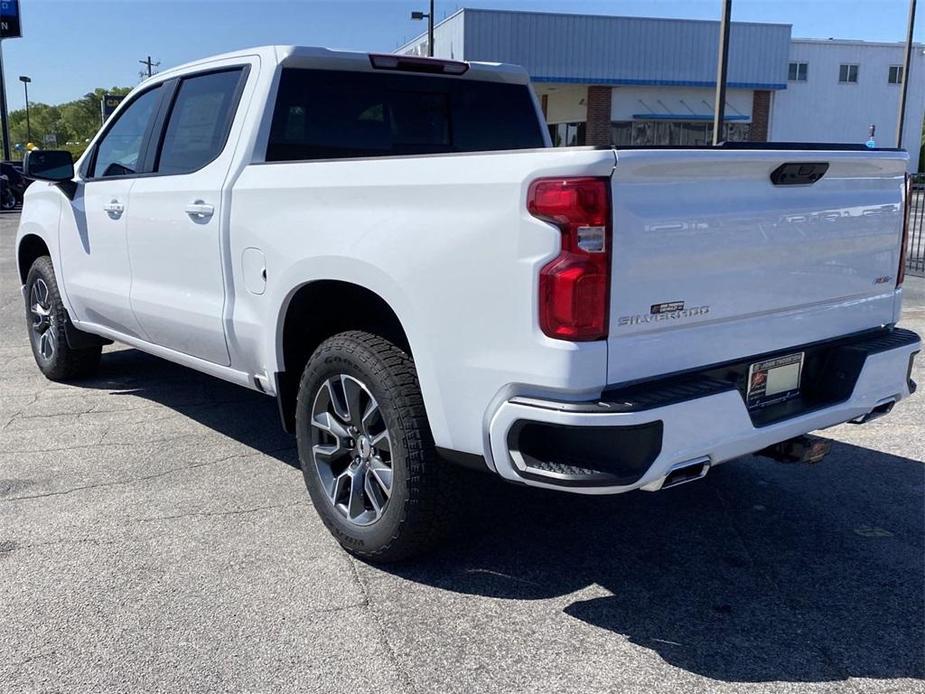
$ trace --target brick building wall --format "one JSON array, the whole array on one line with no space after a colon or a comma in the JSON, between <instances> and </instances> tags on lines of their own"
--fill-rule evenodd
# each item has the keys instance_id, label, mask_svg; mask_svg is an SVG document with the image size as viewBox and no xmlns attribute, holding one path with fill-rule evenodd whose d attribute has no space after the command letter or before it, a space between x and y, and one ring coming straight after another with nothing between
<instances>
[{"instance_id":1,"label":"brick building wall","mask_svg":"<svg viewBox=\"0 0 925 694\"><path fill-rule=\"evenodd\" d=\"M589 86L587 90L586 107L587 111L585 145L609 146L611 138L611 88L604 86Z\"/></svg>"},{"instance_id":2,"label":"brick building wall","mask_svg":"<svg viewBox=\"0 0 925 694\"><path fill-rule=\"evenodd\" d=\"M753 92L752 107L752 121L749 136L749 140L753 142L764 142L768 141L769 128L769 119L771 96L771 92L766 90L756 90Z\"/></svg>"}]
</instances>

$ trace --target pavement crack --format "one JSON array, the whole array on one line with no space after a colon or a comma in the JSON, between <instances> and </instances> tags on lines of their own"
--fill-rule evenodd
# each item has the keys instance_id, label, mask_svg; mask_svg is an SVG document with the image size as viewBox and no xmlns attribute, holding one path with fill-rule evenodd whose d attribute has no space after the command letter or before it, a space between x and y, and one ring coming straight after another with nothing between
<instances>
[{"instance_id":1,"label":"pavement crack","mask_svg":"<svg viewBox=\"0 0 925 694\"><path fill-rule=\"evenodd\" d=\"M76 492L116 486L133 484L163 477L173 474L222 463L230 460L280 452L293 448L287 447L264 452L253 451L226 456L220 459L173 468L149 475L75 487L69 489L47 492L42 494L24 495L0 499L0 503L7 502L38 499L66 495Z\"/></svg>"},{"instance_id":2,"label":"pavement crack","mask_svg":"<svg viewBox=\"0 0 925 694\"><path fill-rule=\"evenodd\" d=\"M88 544L98 546L121 545L125 543L121 540L103 540L95 538L64 538L66 539L53 540L20 545L16 546L11 552L16 552L24 550L52 546L59 546Z\"/></svg>"},{"instance_id":3,"label":"pavement crack","mask_svg":"<svg viewBox=\"0 0 925 694\"><path fill-rule=\"evenodd\" d=\"M11 667L13 674L26 665L34 661L44 658L56 655L56 651L52 650L32 655L19 662L13 663Z\"/></svg>"},{"instance_id":4,"label":"pavement crack","mask_svg":"<svg viewBox=\"0 0 925 694\"><path fill-rule=\"evenodd\" d=\"M186 518L193 517L203 517L226 516L239 515L253 513L266 510L273 510L298 506L304 502L300 501L284 504L270 505L245 509L237 509L226 511L216 511L212 512L204 511L194 511L173 515L128 519L129 522L143 523Z\"/></svg>"},{"instance_id":5,"label":"pavement crack","mask_svg":"<svg viewBox=\"0 0 925 694\"><path fill-rule=\"evenodd\" d=\"M32 395L32 400L24 405L17 411L10 415L7 421L1 429L5 430L16 420L23 417L22 416L26 410L37 402L39 398L40 392L37 392Z\"/></svg>"},{"instance_id":6,"label":"pavement crack","mask_svg":"<svg viewBox=\"0 0 925 694\"><path fill-rule=\"evenodd\" d=\"M411 692L417 691L410 675L401 662L396 652L388 638L388 633L371 601L369 591L357 568L357 560L348 554L347 560L363 597L362 605L367 609L385 651L387 659L392 663L404 689Z\"/></svg>"},{"instance_id":7,"label":"pavement crack","mask_svg":"<svg viewBox=\"0 0 925 694\"><path fill-rule=\"evenodd\" d=\"M89 448L108 447L125 447L155 444L176 441L189 438L197 437L201 437L202 433L193 433L170 437L166 437L129 442L102 442L102 439L105 435L105 431L98 441L93 443L62 446L49 448L29 448L11 449L3 452L12 453L46 453L51 452L80 450Z\"/></svg>"}]
</instances>

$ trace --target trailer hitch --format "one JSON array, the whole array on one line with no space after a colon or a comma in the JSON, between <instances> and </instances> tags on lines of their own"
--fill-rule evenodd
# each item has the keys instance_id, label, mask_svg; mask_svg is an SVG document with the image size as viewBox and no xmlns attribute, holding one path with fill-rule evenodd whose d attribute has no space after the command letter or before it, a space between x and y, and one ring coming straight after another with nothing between
<instances>
[{"instance_id":1,"label":"trailer hitch","mask_svg":"<svg viewBox=\"0 0 925 694\"><path fill-rule=\"evenodd\" d=\"M795 437L768 447L756 453L756 455L767 457L776 461L786 463L808 463L812 464L820 462L829 452L831 448L831 440L807 434Z\"/></svg>"}]
</instances>

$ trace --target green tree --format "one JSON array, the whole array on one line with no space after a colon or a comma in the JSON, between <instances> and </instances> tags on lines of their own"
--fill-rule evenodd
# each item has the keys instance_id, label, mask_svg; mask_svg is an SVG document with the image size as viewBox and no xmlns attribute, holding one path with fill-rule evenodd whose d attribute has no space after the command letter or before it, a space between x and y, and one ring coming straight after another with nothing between
<instances>
[{"instance_id":1,"label":"green tree","mask_svg":"<svg viewBox=\"0 0 925 694\"><path fill-rule=\"evenodd\" d=\"M57 138L57 148L67 148L77 157L82 153L101 125L101 101L105 93L124 95L132 89L127 87L114 87L110 89L98 88L79 99L58 105L30 102L29 119L31 141L28 137L25 108L10 112L10 140L14 149L12 153L15 158L21 158L29 141L40 147L44 147L45 136L52 134ZM16 145L20 145L24 149L16 149Z\"/></svg>"}]
</instances>

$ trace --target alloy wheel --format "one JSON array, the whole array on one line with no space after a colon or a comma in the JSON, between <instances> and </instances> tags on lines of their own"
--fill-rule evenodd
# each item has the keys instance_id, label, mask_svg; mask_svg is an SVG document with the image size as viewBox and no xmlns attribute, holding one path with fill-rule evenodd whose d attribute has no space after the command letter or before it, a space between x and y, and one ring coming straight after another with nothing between
<instances>
[{"instance_id":1,"label":"alloy wheel","mask_svg":"<svg viewBox=\"0 0 925 694\"><path fill-rule=\"evenodd\" d=\"M39 353L44 360L51 360L54 355L57 345L57 336L52 315L50 294L48 286L44 279L38 278L33 284L30 291L30 311L32 318L32 339Z\"/></svg>"},{"instance_id":2,"label":"alloy wheel","mask_svg":"<svg viewBox=\"0 0 925 694\"><path fill-rule=\"evenodd\" d=\"M393 475L391 438L379 405L366 385L354 377L344 374L339 374L325 380L315 395L311 413L312 457L323 488L329 500L342 517L352 523L362 526L370 525L379 519L385 511L392 491Z\"/></svg>"}]
</instances>

